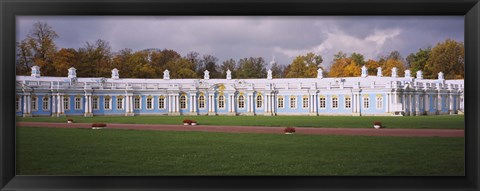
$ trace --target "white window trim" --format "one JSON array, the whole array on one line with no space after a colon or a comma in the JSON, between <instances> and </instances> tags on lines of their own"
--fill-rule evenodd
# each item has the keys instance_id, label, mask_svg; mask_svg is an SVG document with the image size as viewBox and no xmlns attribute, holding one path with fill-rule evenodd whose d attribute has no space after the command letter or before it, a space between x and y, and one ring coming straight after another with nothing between
<instances>
[{"instance_id":1,"label":"white window trim","mask_svg":"<svg viewBox=\"0 0 480 191\"><path fill-rule=\"evenodd\" d=\"M38 103L38 99L39 101L38 97L31 97L31 110L34 111L38 111L38 106L39 108ZM35 103L36 108L33 108L33 103ZM35 98L35 102L34 100Z\"/></svg>"},{"instance_id":2,"label":"white window trim","mask_svg":"<svg viewBox=\"0 0 480 191\"><path fill-rule=\"evenodd\" d=\"M362 100L362 108L365 109L369 109L370 107L370 103L369 99L370 101L369 97L363 97ZM364 107L366 106L365 101L365 99L367 99L367 103L368 107Z\"/></svg>"},{"instance_id":3,"label":"white window trim","mask_svg":"<svg viewBox=\"0 0 480 191\"><path fill-rule=\"evenodd\" d=\"M282 109L286 108L285 107L285 99L283 96L282 98L278 97L277 100L277 108ZM281 103L282 103L282 107L281 108L279 103ZM282 101L280 102L279 99L282 99Z\"/></svg>"},{"instance_id":4,"label":"white window trim","mask_svg":"<svg viewBox=\"0 0 480 191\"><path fill-rule=\"evenodd\" d=\"M103 97L103 102L104 110L112 110L112 97L109 98L109 108L106 108L106 103L105 105L106 101L106 99L107 98Z\"/></svg>"},{"instance_id":5,"label":"white window trim","mask_svg":"<svg viewBox=\"0 0 480 191\"><path fill-rule=\"evenodd\" d=\"M146 110L154 110L155 106L154 108L155 97L152 97L151 100L151 108L148 107L148 100L151 99L147 97L146 100L145 104L146 102Z\"/></svg>"},{"instance_id":6,"label":"white window trim","mask_svg":"<svg viewBox=\"0 0 480 191\"><path fill-rule=\"evenodd\" d=\"M135 108L135 102L136 98L134 95L133 100L133 110L141 110L142 108L142 97L138 98L139 100L139 107L137 108Z\"/></svg>"},{"instance_id":7,"label":"white window trim","mask_svg":"<svg viewBox=\"0 0 480 191\"><path fill-rule=\"evenodd\" d=\"M99 97L95 98L92 97L92 110L99 110L100 108L100 98ZM97 108L94 107L95 103L94 105L95 102L97 106ZM96 102L95 100L96 98Z\"/></svg>"},{"instance_id":8,"label":"white window trim","mask_svg":"<svg viewBox=\"0 0 480 191\"><path fill-rule=\"evenodd\" d=\"M257 95L255 101L256 101L255 104L256 102L256 107L257 109L261 109L263 106L263 96L259 95ZM261 98L260 103L261 101L261 105L259 107L258 100L259 96Z\"/></svg>"},{"instance_id":9,"label":"white window trim","mask_svg":"<svg viewBox=\"0 0 480 191\"><path fill-rule=\"evenodd\" d=\"M347 97L344 97L344 108L347 109L351 109L352 107L352 100L350 96L348 99L350 99L349 103L350 101L350 107L347 107L347 101Z\"/></svg>"},{"instance_id":10,"label":"white window trim","mask_svg":"<svg viewBox=\"0 0 480 191\"><path fill-rule=\"evenodd\" d=\"M165 110L166 108L166 97L160 98L160 95L158 98L158 109L161 110ZM160 107L160 100L163 100L163 107Z\"/></svg>"},{"instance_id":11,"label":"white window trim","mask_svg":"<svg viewBox=\"0 0 480 191\"><path fill-rule=\"evenodd\" d=\"M83 110L82 98L76 97L74 99L74 110ZM76 106L76 102L77 98L80 99L79 104L80 108L77 109Z\"/></svg>"},{"instance_id":12,"label":"white window trim","mask_svg":"<svg viewBox=\"0 0 480 191\"><path fill-rule=\"evenodd\" d=\"M188 109L188 97L185 95L184 97L183 95L179 97L179 108L183 110ZM182 101L181 100L183 96L185 99L185 107L182 108Z\"/></svg>"},{"instance_id":13,"label":"white window trim","mask_svg":"<svg viewBox=\"0 0 480 191\"><path fill-rule=\"evenodd\" d=\"M302 108L304 109L308 109L309 107L308 108L310 100L309 98L303 98L302 96ZM307 103L305 106L304 103L304 99L307 99Z\"/></svg>"},{"instance_id":14,"label":"white window trim","mask_svg":"<svg viewBox=\"0 0 480 191\"><path fill-rule=\"evenodd\" d=\"M245 109L246 107L245 108L246 102L245 97L247 96L241 95L240 95L240 96L239 97L238 95L237 103L238 109ZM240 107L240 97L241 96L242 97L243 97L243 107Z\"/></svg>"},{"instance_id":15,"label":"white window trim","mask_svg":"<svg viewBox=\"0 0 480 191\"><path fill-rule=\"evenodd\" d=\"M225 105L226 100L226 96L222 95L219 95L217 99L218 101L217 100L218 109L220 109L224 110L226 108ZM220 107L220 97L223 97L223 107Z\"/></svg>"},{"instance_id":16,"label":"white window trim","mask_svg":"<svg viewBox=\"0 0 480 191\"><path fill-rule=\"evenodd\" d=\"M205 108L206 104L206 98L205 100L206 96L202 95L201 95L199 96L198 97L198 108L201 109L205 109L206 107ZM200 100L201 97L203 97L203 101ZM203 102L203 107L201 107L201 103Z\"/></svg>"},{"instance_id":17,"label":"white window trim","mask_svg":"<svg viewBox=\"0 0 480 191\"><path fill-rule=\"evenodd\" d=\"M126 97L119 99L117 95L116 100L116 109L119 110L124 110L125 98ZM119 108L118 101L121 100L122 104L121 103L121 108Z\"/></svg>"},{"instance_id":18,"label":"white window trim","mask_svg":"<svg viewBox=\"0 0 480 191\"><path fill-rule=\"evenodd\" d=\"M63 109L66 110L70 110L71 109L70 106L71 101L70 97L66 96L68 97L63 97L62 104ZM67 108L65 108L65 99L67 99Z\"/></svg>"},{"instance_id":19,"label":"white window trim","mask_svg":"<svg viewBox=\"0 0 480 191\"><path fill-rule=\"evenodd\" d=\"M338 108L339 110L339 99L340 98L336 97L337 107L334 107L334 97L331 97L331 109L337 110Z\"/></svg>"},{"instance_id":20,"label":"white window trim","mask_svg":"<svg viewBox=\"0 0 480 191\"><path fill-rule=\"evenodd\" d=\"M320 97L319 100L318 104L319 108L319 109L326 110L327 106L326 102L327 104L327 98L326 97ZM323 108L321 102L323 101L321 99L323 98L324 99L324 103L325 103Z\"/></svg>"},{"instance_id":21,"label":"white window trim","mask_svg":"<svg viewBox=\"0 0 480 191\"><path fill-rule=\"evenodd\" d=\"M383 97L377 97L376 100L376 109L383 109L383 104L384 106L383 101ZM379 101L381 101L380 104L381 105L377 104L380 102ZM382 107L379 107L380 106Z\"/></svg>"},{"instance_id":22,"label":"white window trim","mask_svg":"<svg viewBox=\"0 0 480 191\"><path fill-rule=\"evenodd\" d=\"M292 99L291 101L292 97L289 97L289 101L290 109L297 109L297 103L298 105L297 101L297 97L293 97L294 99L295 106L293 108L292 105Z\"/></svg>"},{"instance_id":23,"label":"white window trim","mask_svg":"<svg viewBox=\"0 0 480 191\"><path fill-rule=\"evenodd\" d=\"M50 109L50 98L48 97L42 97L42 109L44 111L49 111ZM47 108L45 108L43 107L44 105L44 101L45 103L44 99L47 98L47 102L46 100L47 104Z\"/></svg>"}]
</instances>

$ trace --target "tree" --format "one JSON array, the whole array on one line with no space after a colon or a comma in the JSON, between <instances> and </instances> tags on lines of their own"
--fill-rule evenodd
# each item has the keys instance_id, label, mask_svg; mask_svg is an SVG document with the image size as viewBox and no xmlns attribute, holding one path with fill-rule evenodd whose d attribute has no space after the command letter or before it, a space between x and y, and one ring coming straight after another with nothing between
<instances>
[{"instance_id":1,"label":"tree","mask_svg":"<svg viewBox=\"0 0 480 191\"><path fill-rule=\"evenodd\" d=\"M72 48L62 48L62 49L55 53L52 65L55 70L53 77L54 76L63 76L67 75L68 71L69 68L73 67L77 67L79 66L78 59L78 55L76 50Z\"/></svg>"},{"instance_id":2,"label":"tree","mask_svg":"<svg viewBox=\"0 0 480 191\"><path fill-rule=\"evenodd\" d=\"M384 76L390 76L392 75L392 71L390 71L394 68L392 67L396 67L397 69L397 75L400 76L404 76L404 72L406 68L404 63L400 60L395 59L393 58L389 58L389 59L385 61L382 65L382 72Z\"/></svg>"},{"instance_id":3,"label":"tree","mask_svg":"<svg viewBox=\"0 0 480 191\"><path fill-rule=\"evenodd\" d=\"M263 58L259 57L255 58L251 57L249 58L244 58L239 60L237 68L237 73L236 78L264 78L267 76L266 71L266 64Z\"/></svg>"},{"instance_id":4,"label":"tree","mask_svg":"<svg viewBox=\"0 0 480 191\"><path fill-rule=\"evenodd\" d=\"M51 76L55 74L55 68L52 66L54 54L56 53L57 49L54 41L58 38L57 33L46 23L38 22L33 25L33 29L29 32L26 38L19 44L22 52L19 54L24 54L24 56L28 56L32 59L20 58L23 59L19 64L28 65L38 65L41 69L43 75L47 76Z\"/></svg>"},{"instance_id":5,"label":"tree","mask_svg":"<svg viewBox=\"0 0 480 191\"><path fill-rule=\"evenodd\" d=\"M426 66L427 62L429 59L431 52L431 48L429 47L425 49L419 49L419 51L418 52L409 54L406 59L407 66L412 72L414 75L417 71L422 70L424 75L425 76L431 76L432 72L427 69Z\"/></svg>"},{"instance_id":6,"label":"tree","mask_svg":"<svg viewBox=\"0 0 480 191\"><path fill-rule=\"evenodd\" d=\"M173 78L195 78L198 76L197 75L195 71L191 69L193 64L188 60L184 58L178 57L180 58L177 58L168 62L166 66L167 68L170 72L170 77Z\"/></svg>"},{"instance_id":7,"label":"tree","mask_svg":"<svg viewBox=\"0 0 480 191\"><path fill-rule=\"evenodd\" d=\"M112 68L112 57L111 48L108 42L100 39L93 44L86 42L85 47L80 48L78 51L80 58L80 65L77 71L77 76L88 77L110 77Z\"/></svg>"},{"instance_id":8,"label":"tree","mask_svg":"<svg viewBox=\"0 0 480 191\"><path fill-rule=\"evenodd\" d=\"M361 75L361 68L353 59L349 58L342 58L335 60L335 61L330 68L330 70L328 74L329 77L357 77Z\"/></svg>"},{"instance_id":9,"label":"tree","mask_svg":"<svg viewBox=\"0 0 480 191\"><path fill-rule=\"evenodd\" d=\"M432 48L430 56L427 62L426 68L432 73L426 77L432 78L436 78L439 72L443 72L445 75L445 79L460 79L464 78L465 63L464 46L464 42L457 42L448 38L445 42L439 43L434 47Z\"/></svg>"},{"instance_id":10,"label":"tree","mask_svg":"<svg viewBox=\"0 0 480 191\"><path fill-rule=\"evenodd\" d=\"M225 61L224 61L220 67L221 77L222 78L226 78L226 71L229 70L231 71L232 78L236 76L236 72L237 66L236 61L232 59L230 59Z\"/></svg>"},{"instance_id":11,"label":"tree","mask_svg":"<svg viewBox=\"0 0 480 191\"><path fill-rule=\"evenodd\" d=\"M22 40L19 44L17 41L16 52L16 74L19 75L29 75L30 69L33 65L33 55L31 47L29 47L29 42L28 44L27 40Z\"/></svg>"},{"instance_id":12,"label":"tree","mask_svg":"<svg viewBox=\"0 0 480 191\"><path fill-rule=\"evenodd\" d=\"M357 65L362 66L366 64L364 57L362 54L357 53L353 52L355 53L352 53L350 57Z\"/></svg>"},{"instance_id":13,"label":"tree","mask_svg":"<svg viewBox=\"0 0 480 191\"><path fill-rule=\"evenodd\" d=\"M208 70L209 72L210 79L211 78L218 78L220 77L220 73L218 70L217 64L216 63L218 60L219 59L211 55L203 55L203 57L201 61L200 61L204 67L204 69L202 72L201 70L202 77L205 70ZM197 73L198 75L200 71L197 71Z\"/></svg>"},{"instance_id":14,"label":"tree","mask_svg":"<svg viewBox=\"0 0 480 191\"><path fill-rule=\"evenodd\" d=\"M377 69L378 67L382 67L380 62L374 61L376 60L369 59L365 64L366 68L367 67L369 75L373 75L376 76L377 74ZM383 74L383 70L385 69L382 69L382 76Z\"/></svg>"},{"instance_id":15,"label":"tree","mask_svg":"<svg viewBox=\"0 0 480 191\"><path fill-rule=\"evenodd\" d=\"M338 61L336 60L342 59L347 57L345 52L344 54L342 51L340 51L334 55L333 62Z\"/></svg>"},{"instance_id":16,"label":"tree","mask_svg":"<svg viewBox=\"0 0 480 191\"><path fill-rule=\"evenodd\" d=\"M316 77L317 75L317 71L323 61L322 57L320 55L316 55L313 53L307 53L307 55L303 56L298 56L294 59L290 65L288 72L286 75L287 78L307 78Z\"/></svg>"},{"instance_id":17,"label":"tree","mask_svg":"<svg viewBox=\"0 0 480 191\"><path fill-rule=\"evenodd\" d=\"M275 78L283 78L285 77L285 73L284 72L286 68L287 67L283 65L279 65L279 64L275 62L276 63L272 64L271 68L272 72L272 77Z\"/></svg>"}]
</instances>

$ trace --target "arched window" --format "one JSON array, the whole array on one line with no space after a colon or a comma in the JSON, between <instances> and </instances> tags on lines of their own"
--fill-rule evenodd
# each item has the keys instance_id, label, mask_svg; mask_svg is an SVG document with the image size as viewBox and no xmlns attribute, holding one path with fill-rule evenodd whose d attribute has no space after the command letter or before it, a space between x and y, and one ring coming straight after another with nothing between
<instances>
[{"instance_id":1,"label":"arched window","mask_svg":"<svg viewBox=\"0 0 480 191\"><path fill-rule=\"evenodd\" d=\"M278 108L284 108L284 98L282 97L278 97Z\"/></svg>"},{"instance_id":2,"label":"arched window","mask_svg":"<svg viewBox=\"0 0 480 191\"><path fill-rule=\"evenodd\" d=\"M376 108L378 109L382 109L383 107L383 97L377 97L376 100Z\"/></svg>"},{"instance_id":3,"label":"arched window","mask_svg":"<svg viewBox=\"0 0 480 191\"><path fill-rule=\"evenodd\" d=\"M290 108L296 108L296 97L292 96L291 98L290 96Z\"/></svg>"},{"instance_id":4,"label":"arched window","mask_svg":"<svg viewBox=\"0 0 480 191\"><path fill-rule=\"evenodd\" d=\"M364 97L363 100L363 107L364 109L368 109L369 107L369 98L368 97Z\"/></svg>"},{"instance_id":5,"label":"arched window","mask_svg":"<svg viewBox=\"0 0 480 191\"><path fill-rule=\"evenodd\" d=\"M349 108L347 109L351 108L351 98L349 97L345 97L345 108Z\"/></svg>"},{"instance_id":6,"label":"arched window","mask_svg":"<svg viewBox=\"0 0 480 191\"><path fill-rule=\"evenodd\" d=\"M187 106L186 101L186 96L182 95L181 97L180 95L180 108L182 109L186 109Z\"/></svg>"},{"instance_id":7,"label":"arched window","mask_svg":"<svg viewBox=\"0 0 480 191\"><path fill-rule=\"evenodd\" d=\"M149 110L153 109L153 97L149 96L148 96L146 100L146 106L148 110Z\"/></svg>"},{"instance_id":8,"label":"arched window","mask_svg":"<svg viewBox=\"0 0 480 191\"><path fill-rule=\"evenodd\" d=\"M38 110L37 104L38 103L37 98L37 97L32 96L31 99L31 109L34 111Z\"/></svg>"},{"instance_id":9,"label":"arched window","mask_svg":"<svg viewBox=\"0 0 480 191\"><path fill-rule=\"evenodd\" d=\"M136 110L141 109L141 97L139 96L135 96L134 99L134 109Z\"/></svg>"},{"instance_id":10,"label":"arched window","mask_svg":"<svg viewBox=\"0 0 480 191\"><path fill-rule=\"evenodd\" d=\"M202 109L205 108L205 96L204 95L200 95L198 99L199 103L198 102L199 106L198 107Z\"/></svg>"},{"instance_id":11,"label":"arched window","mask_svg":"<svg viewBox=\"0 0 480 191\"><path fill-rule=\"evenodd\" d=\"M123 108L123 97L118 96L117 99L117 110L122 110Z\"/></svg>"},{"instance_id":12,"label":"arched window","mask_svg":"<svg viewBox=\"0 0 480 191\"><path fill-rule=\"evenodd\" d=\"M308 108L309 106L308 107L309 102L309 98L307 97L303 97L302 104L303 102L302 107L304 108Z\"/></svg>"},{"instance_id":13,"label":"arched window","mask_svg":"<svg viewBox=\"0 0 480 191\"><path fill-rule=\"evenodd\" d=\"M262 106L263 101L263 97L261 95L257 95L257 100L256 98L257 102L257 108L261 108Z\"/></svg>"},{"instance_id":14,"label":"arched window","mask_svg":"<svg viewBox=\"0 0 480 191\"><path fill-rule=\"evenodd\" d=\"M165 109L165 97L161 96L159 98L159 109Z\"/></svg>"},{"instance_id":15,"label":"arched window","mask_svg":"<svg viewBox=\"0 0 480 191\"><path fill-rule=\"evenodd\" d=\"M70 98L69 97L65 97L64 96L63 101L64 110L68 110L70 109L69 105L70 107L69 101L70 103Z\"/></svg>"},{"instance_id":16,"label":"arched window","mask_svg":"<svg viewBox=\"0 0 480 191\"><path fill-rule=\"evenodd\" d=\"M245 97L242 95L241 94L238 98L238 108L245 108Z\"/></svg>"},{"instance_id":17,"label":"arched window","mask_svg":"<svg viewBox=\"0 0 480 191\"><path fill-rule=\"evenodd\" d=\"M218 107L223 109L224 107L225 109L225 96L221 95L218 97Z\"/></svg>"},{"instance_id":18,"label":"arched window","mask_svg":"<svg viewBox=\"0 0 480 191\"><path fill-rule=\"evenodd\" d=\"M82 108L82 102L80 97L75 97L75 98L74 102L75 100L74 107L75 105L75 110L81 110Z\"/></svg>"},{"instance_id":19,"label":"arched window","mask_svg":"<svg viewBox=\"0 0 480 191\"><path fill-rule=\"evenodd\" d=\"M338 98L337 97L333 97L332 100L332 108L337 109L338 107Z\"/></svg>"}]
</instances>

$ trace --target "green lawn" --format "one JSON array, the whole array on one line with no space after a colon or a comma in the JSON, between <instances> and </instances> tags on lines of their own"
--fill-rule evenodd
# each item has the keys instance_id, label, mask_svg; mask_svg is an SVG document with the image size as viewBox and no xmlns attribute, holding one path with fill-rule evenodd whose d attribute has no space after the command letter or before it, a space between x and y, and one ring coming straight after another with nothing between
<instances>
[{"instance_id":1,"label":"green lawn","mask_svg":"<svg viewBox=\"0 0 480 191\"><path fill-rule=\"evenodd\" d=\"M230 133L183 132L124 130L105 129L101 130L81 129L57 129L51 128L17 127L17 174L22 175L456 175L462 176L464 172L464 138L441 138L435 137L425 138L344 136L301 135Z\"/></svg>"},{"instance_id":2,"label":"green lawn","mask_svg":"<svg viewBox=\"0 0 480 191\"><path fill-rule=\"evenodd\" d=\"M372 128L373 121L381 121L383 125L389 128L422 128L445 129L464 129L464 115L447 115L445 116L421 116L409 117L377 116L379 117L369 116L356 117L350 116L153 116L117 117L106 116L86 117L67 117L74 119L75 122L81 122L88 123L95 122L118 123L153 124L182 124L182 120L186 118L196 120L199 124L206 125L223 125L246 126L284 126L307 127L330 127L339 128L343 127L356 128ZM25 118L17 117L17 121L30 121L53 122L66 122L67 118L63 117L58 118L54 117L41 117Z\"/></svg>"}]
</instances>

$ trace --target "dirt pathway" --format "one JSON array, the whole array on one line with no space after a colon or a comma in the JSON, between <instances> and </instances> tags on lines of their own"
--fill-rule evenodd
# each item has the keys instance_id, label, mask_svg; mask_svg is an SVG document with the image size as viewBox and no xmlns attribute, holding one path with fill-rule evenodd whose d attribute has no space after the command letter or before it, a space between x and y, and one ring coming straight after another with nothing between
<instances>
[{"instance_id":1,"label":"dirt pathway","mask_svg":"<svg viewBox=\"0 0 480 191\"><path fill-rule=\"evenodd\" d=\"M296 134L307 134L330 135L352 135L375 136L386 136L409 137L464 137L464 130L458 129L384 129L364 128L308 128L296 127ZM250 126L223 126L201 125L194 126L174 125L152 124L116 124L108 123L106 128L117 129L151 130L168 131L191 131L214 132L246 133L258 133L283 134L284 127L272 127ZM17 126L43 127L58 128L91 128L91 123L61 123L39 122L18 122Z\"/></svg>"}]
</instances>

